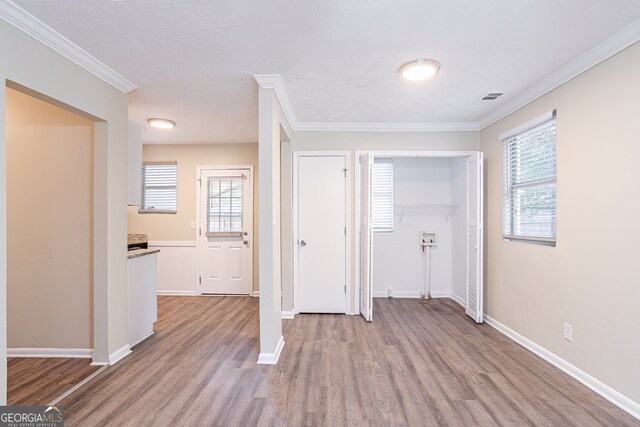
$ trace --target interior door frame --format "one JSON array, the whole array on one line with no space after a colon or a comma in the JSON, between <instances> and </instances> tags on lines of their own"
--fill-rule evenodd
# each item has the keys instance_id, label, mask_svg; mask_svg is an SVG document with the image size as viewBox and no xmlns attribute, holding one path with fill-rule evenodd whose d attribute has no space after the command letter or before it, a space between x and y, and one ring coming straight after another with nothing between
<instances>
[{"instance_id":1,"label":"interior door frame","mask_svg":"<svg viewBox=\"0 0 640 427\"><path fill-rule=\"evenodd\" d=\"M386 158L411 157L428 158L464 158L475 155L480 152L479 150L471 151L467 150L463 151L414 151L410 150L404 151L359 150L355 152L355 158L359 159L361 155L369 153L373 155L373 158ZM360 197L361 197L360 190L360 162L356 160L355 167L355 178L356 222L361 214ZM353 236L355 248L355 262L358 267L361 262L361 254L359 242L360 240L360 230L358 224L356 223L356 231ZM356 296L356 304L352 308L355 314L360 314L360 307L357 303L360 299L360 285L355 288ZM355 283L359 284L361 279L360 269L354 267L356 274Z\"/></svg>"},{"instance_id":2,"label":"interior door frame","mask_svg":"<svg viewBox=\"0 0 640 427\"><path fill-rule=\"evenodd\" d=\"M352 286L351 279L353 265L352 260L352 244L353 240L352 227L352 193L351 178L352 174L351 151L293 151L293 163L292 174L293 178L292 189L292 197L293 213L292 218L293 226L292 239L291 243L293 248L293 272L292 276L293 284L293 310L294 314L299 314L299 285L298 274L299 270L298 237L298 182L299 178L298 161L300 157L345 157L345 162L346 173L345 182L345 222L346 226L345 247L345 283L346 287L345 298L345 314L355 314L350 310L353 284Z\"/></svg>"},{"instance_id":3,"label":"interior door frame","mask_svg":"<svg viewBox=\"0 0 640 427\"><path fill-rule=\"evenodd\" d=\"M201 206L200 207L201 199L201 172L204 170L214 170L218 171L231 170L248 170L251 175L252 190L251 199L252 206L251 219L251 242L255 243L254 234L255 233L254 226L254 208L253 204L255 187L254 165L239 165L219 166L196 166L196 179L195 183L196 193L196 234L195 238L196 242L196 264L195 287L197 290L196 295L203 296L201 284L199 283L201 258L200 251L201 241L199 232L201 216L200 214ZM251 279L251 287L252 291L251 295L254 296L256 292L254 288L255 287L253 265L255 264L254 255L254 247L252 244L251 249L252 272Z\"/></svg>"}]
</instances>

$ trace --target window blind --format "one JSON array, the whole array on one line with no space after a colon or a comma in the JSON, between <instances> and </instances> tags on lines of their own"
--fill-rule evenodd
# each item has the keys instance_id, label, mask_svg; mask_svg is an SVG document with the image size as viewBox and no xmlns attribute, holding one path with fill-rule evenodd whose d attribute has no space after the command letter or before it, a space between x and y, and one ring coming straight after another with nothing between
<instances>
[{"instance_id":1,"label":"window blind","mask_svg":"<svg viewBox=\"0 0 640 427\"><path fill-rule=\"evenodd\" d=\"M243 210L244 182L243 177L209 177L208 182L207 228L207 233L236 233L241 234L243 230Z\"/></svg>"},{"instance_id":2,"label":"window blind","mask_svg":"<svg viewBox=\"0 0 640 427\"><path fill-rule=\"evenodd\" d=\"M374 232L389 232L393 231L393 163L391 159L375 159L372 172L372 198L371 202L372 214L372 224Z\"/></svg>"},{"instance_id":3,"label":"window blind","mask_svg":"<svg viewBox=\"0 0 640 427\"><path fill-rule=\"evenodd\" d=\"M556 180L557 176L556 157L556 116L554 110L545 120L525 130L503 139L503 176L504 182L503 233L505 239L536 242L556 245Z\"/></svg>"},{"instance_id":4,"label":"window blind","mask_svg":"<svg viewBox=\"0 0 640 427\"><path fill-rule=\"evenodd\" d=\"M143 173L142 204L141 212L171 213L176 213L177 207L177 162L145 162L142 169Z\"/></svg>"}]
</instances>

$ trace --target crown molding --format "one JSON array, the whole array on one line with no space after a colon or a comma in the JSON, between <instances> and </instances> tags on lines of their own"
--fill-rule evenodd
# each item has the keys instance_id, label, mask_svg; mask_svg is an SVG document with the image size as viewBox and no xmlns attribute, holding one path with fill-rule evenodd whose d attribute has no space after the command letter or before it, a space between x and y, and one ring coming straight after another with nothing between
<instances>
[{"instance_id":1,"label":"crown molding","mask_svg":"<svg viewBox=\"0 0 640 427\"><path fill-rule=\"evenodd\" d=\"M0 3L0 18L42 43L53 50L124 93L128 93L137 88L134 84L112 69L60 34L40 20L10 0L5 0Z\"/></svg>"},{"instance_id":2,"label":"crown molding","mask_svg":"<svg viewBox=\"0 0 640 427\"><path fill-rule=\"evenodd\" d=\"M358 132L439 132L456 131L471 132L480 130L478 123L474 122L425 123L354 123L320 122L299 122L294 130L299 131Z\"/></svg>"},{"instance_id":3,"label":"crown molding","mask_svg":"<svg viewBox=\"0 0 640 427\"><path fill-rule=\"evenodd\" d=\"M269 89L273 89L280 103L286 118L294 131L298 132L307 131L330 132L339 132L343 131L352 132L434 132L457 131L480 131L479 123L473 122L433 123L349 123L327 122L301 122L297 120L282 79L279 74L262 74L253 76L256 81L261 88Z\"/></svg>"},{"instance_id":4,"label":"crown molding","mask_svg":"<svg viewBox=\"0 0 640 427\"><path fill-rule=\"evenodd\" d=\"M266 89L273 89L278 99L286 119L293 130L295 131L298 124L298 122L288 96L281 77L280 74L261 74L257 75L252 75L260 87Z\"/></svg>"},{"instance_id":5,"label":"crown molding","mask_svg":"<svg viewBox=\"0 0 640 427\"><path fill-rule=\"evenodd\" d=\"M485 116L479 122L479 128L482 130L537 99L593 67L632 45L640 40L640 19L639 19L569 63L540 82L523 92Z\"/></svg>"}]
</instances>

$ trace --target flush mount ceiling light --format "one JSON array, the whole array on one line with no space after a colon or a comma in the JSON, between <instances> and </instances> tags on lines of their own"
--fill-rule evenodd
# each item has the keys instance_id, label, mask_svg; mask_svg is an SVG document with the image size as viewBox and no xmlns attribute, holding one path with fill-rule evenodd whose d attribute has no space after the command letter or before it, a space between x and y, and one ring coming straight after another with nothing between
<instances>
[{"instance_id":1,"label":"flush mount ceiling light","mask_svg":"<svg viewBox=\"0 0 640 427\"><path fill-rule=\"evenodd\" d=\"M404 80L411 81L421 81L433 78L440 70L440 63L432 59L419 59L407 63L401 66L399 70L399 74Z\"/></svg>"},{"instance_id":2,"label":"flush mount ceiling light","mask_svg":"<svg viewBox=\"0 0 640 427\"><path fill-rule=\"evenodd\" d=\"M175 122L172 121L167 119L157 118L149 118L147 121L148 125L155 128L166 129L170 129L174 127L175 127Z\"/></svg>"}]
</instances>

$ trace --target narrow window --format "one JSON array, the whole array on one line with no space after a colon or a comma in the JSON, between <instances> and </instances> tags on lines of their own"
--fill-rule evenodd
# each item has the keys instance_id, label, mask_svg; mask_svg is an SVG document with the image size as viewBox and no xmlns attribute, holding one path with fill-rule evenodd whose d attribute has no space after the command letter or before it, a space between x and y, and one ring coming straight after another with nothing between
<instances>
[{"instance_id":1,"label":"narrow window","mask_svg":"<svg viewBox=\"0 0 640 427\"><path fill-rule=\"evenodd\" d=\"M556 117L555 110L543 117L527 124L501 138L503 143L503 174L504 186L503 235L505 239L531 242L556 246L556 181L557 177L556 156Z\"/></svg>"},{"instance_id":2,"label":"narrow window","mask_svg":"<svg viewBox=\"0 0 640 427\"><path fill-rule=\"evenodd\" d=\"M164 213L175 214L177 211L177 162L145 162L142 169L143 177L142 200L141 213Z\"/></svg>"},{"instance_id":3,"label":"narrow window","mask_svg":"<svg viewBox=\"0 0 640 427\"><path fill-rule=\"evenodd\" d=\"M392 159L375 159L372 172L372 223L374 232L393 232L393 164Z\"/></svg>"}]
</instances>

